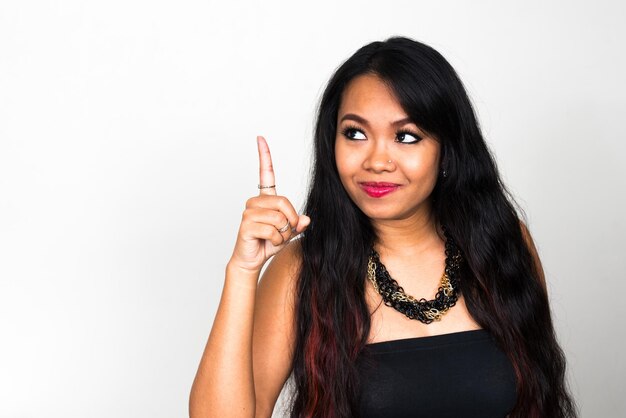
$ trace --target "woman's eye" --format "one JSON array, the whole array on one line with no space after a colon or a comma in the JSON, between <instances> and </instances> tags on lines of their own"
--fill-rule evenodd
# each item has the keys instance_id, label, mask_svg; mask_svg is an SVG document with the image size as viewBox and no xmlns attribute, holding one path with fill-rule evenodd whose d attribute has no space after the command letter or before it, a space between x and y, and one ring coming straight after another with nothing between
<instances>
[{"instance_id":1,"label":"woman's eye","mask_svg":"<svg viewBox=\"0 0 626 418\"><path fill-rule=\"evenodd\" d=\"M422 139L419 135L408 132L401 132L397 134L398 143L399 142L407 144L414 143L415 143L421 140Z\"/></svg>"},{"instance_id":2,"label":"woman's eye","mask_svg":"<svg viewBox=\"0 0 626 418\"><path fill-rule=\"evenodd\" d=\"M350 139L359 140L366 139L364 134L359 130L354 128L348 128L343 131L343 135Z\"/></svg>"}]
</instances>

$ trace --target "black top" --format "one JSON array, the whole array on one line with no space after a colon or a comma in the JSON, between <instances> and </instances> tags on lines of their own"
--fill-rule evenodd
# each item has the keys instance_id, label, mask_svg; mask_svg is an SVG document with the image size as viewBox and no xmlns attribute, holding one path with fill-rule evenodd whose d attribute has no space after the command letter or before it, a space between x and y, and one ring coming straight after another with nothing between
<instances>
[{"instance_id":1,"label":"black top","mask_svg":"<svg viewBox=\"0 0 626 418\"><path fill-rule=\"evenodd\" d=\"M516 400L516 378L510 360L496 345L491 335L485 329L480 329L439 335L404 339L368 344L357 361L361 382L360 418L403 417L422 418L504 418L512 409Z\"/></svg>"}]
</instances>

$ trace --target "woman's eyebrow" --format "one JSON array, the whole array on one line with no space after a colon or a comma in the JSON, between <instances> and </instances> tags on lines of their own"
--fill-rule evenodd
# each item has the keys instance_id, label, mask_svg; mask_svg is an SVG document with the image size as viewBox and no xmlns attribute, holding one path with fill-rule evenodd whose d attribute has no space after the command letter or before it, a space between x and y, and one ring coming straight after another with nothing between
<instances>
[{"instance_id":1,"label":"woman's eyebrow","mask_svg":"<svg viewBox=\"0 0 626 418\"><path fill-rule=\"evenodd\" d=\"M340 123L346 120L352 120L369 127L368 121L364 118L358 115L351 113L347 113L341 118ZM413 123L409 117L406 117L399 120L390 123L391 126L401 126L408 123Z\"/></svg>"}]
</instances>

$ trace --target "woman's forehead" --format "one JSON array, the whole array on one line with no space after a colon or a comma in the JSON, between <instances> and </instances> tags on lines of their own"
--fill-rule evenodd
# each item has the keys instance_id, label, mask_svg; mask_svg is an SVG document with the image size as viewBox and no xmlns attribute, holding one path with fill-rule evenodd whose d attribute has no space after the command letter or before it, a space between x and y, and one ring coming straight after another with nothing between
<instances>
[{"instance_id":1,"label":"woman's forehead","mask_svg":"<svg viewBox=\"0 0 626 418\"><path fill-rule=\"evenodd\" d=\"M337 116L339 122L347 115L357 115L356 120L362 123L358 118L370 121L385 121L388 123L396 123L400 121L406 122L407 114L396 97L390 86L377 76L371 74L367 74L356 77L348 83L342 94Z\"/></svg>"}]
</instances>

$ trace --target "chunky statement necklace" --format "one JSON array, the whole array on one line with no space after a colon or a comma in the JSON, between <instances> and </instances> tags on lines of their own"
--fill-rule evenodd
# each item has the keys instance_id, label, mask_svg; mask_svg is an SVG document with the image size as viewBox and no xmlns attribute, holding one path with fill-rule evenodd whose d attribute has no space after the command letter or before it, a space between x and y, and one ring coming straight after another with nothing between
<instances>
[{"instance_id":1,"label":"chunky statement necklace","mask_svg":"<svg viewBox=\"0 0 626 418\"><path fill-rule=\"evenodd\" d=\"M442 317L456 302L458 298L459 271L463 258L453 239L448 234L446 228L442 227L446 239L445 248L446 259L444 272L441 279L441 284L433 301L422 298L418 300L407 294L389 274L385 266L381 263L379 254L372 248L368 263L368 278L372 283L375 289L382 297L385 304L404 314L411 319L416 319L426 324L430 324L434 320L439 321Z\"/></svg>"}]
</instances>

